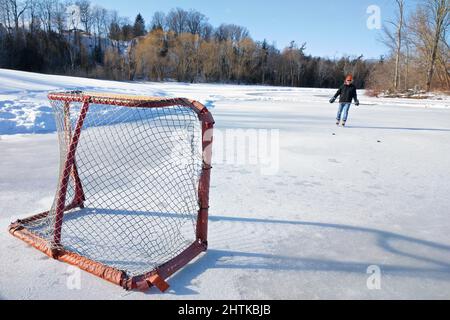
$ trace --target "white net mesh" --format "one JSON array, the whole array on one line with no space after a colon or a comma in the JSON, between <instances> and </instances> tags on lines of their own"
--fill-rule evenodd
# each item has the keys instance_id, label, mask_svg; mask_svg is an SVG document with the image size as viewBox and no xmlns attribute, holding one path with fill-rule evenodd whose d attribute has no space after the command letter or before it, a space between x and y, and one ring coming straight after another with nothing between
<instances>
[{"instance_id":1,"label":"white net mesh","mask_svg":"<svg viewBox=\"0 0 450 320\"><path fill-rule=\"evenodd\" d=\"M69 181L65 201L66 209L63 216L59 245L80 255L126 272L130 276L140 275L175 257L196 240L195 227L199 208L198 186L202 168L202 127L197 115L191 108L180 106L153 108L133 108L109 105L90 105L84 121L75 154L74 165L70 171L65 171L70 145L76 135L76 127L82 108L82 103L68 103L61 101L51 101L56 117L60 142L61 160L59 183L53 206L47 217L31 223L26 228L48 241L49 245L55 245L55 230L61 221L57 221L58 203L61 197L61 182L67 172ZM73 203L76 208L69 208Z\"/></svg>"}]
</instances>

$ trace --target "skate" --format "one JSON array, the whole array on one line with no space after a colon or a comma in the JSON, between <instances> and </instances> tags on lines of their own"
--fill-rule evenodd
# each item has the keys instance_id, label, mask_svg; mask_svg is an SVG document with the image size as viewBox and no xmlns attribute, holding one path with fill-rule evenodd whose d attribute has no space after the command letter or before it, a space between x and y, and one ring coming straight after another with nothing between
<instances>
[{"instance_id":1,"label":"skate","mask_svg":"<svg viewBox=\"0 0 450 320\"><path fill-rule=\"evenodd\" d=\"M340 124L340 120L337 120L336 125L339 126Z\"/></svg>"},{"instance_id":2,"label":"skate","mask_svg":"<svg viewBox=\"0 0 450 320\"><path fill-rule=\"evenodd\" d=\"M346 122L344 120L342 123L342 127L345 127L346 126Z\"/></svg>"}]
</instances>

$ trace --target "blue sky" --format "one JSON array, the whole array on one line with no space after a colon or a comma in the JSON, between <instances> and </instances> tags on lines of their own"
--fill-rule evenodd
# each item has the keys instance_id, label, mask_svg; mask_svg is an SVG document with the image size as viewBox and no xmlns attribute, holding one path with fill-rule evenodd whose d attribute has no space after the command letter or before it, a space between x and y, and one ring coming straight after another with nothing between
<instances>
[{"instance_id":1,"label":"blue sky","mask_svg":"<svg viewBox=\"0 0 450 320\"><path fill-rule=\"evenodd\" d=\"M252 0L226 0L222 1L210 0L129 0L125 1L111 0L91 0L93 4L97 4L109 9L114 9L118 11L119 15L128 17L133 20L137 13L141 13L148 25L155 11L162 11L167 13L171 8L195 9L206 15L213 26L217 26L223 23L232 23L241 25L248 28L253 39L258 40L266 39L281 49L285 47L293 40L300 44L306 41L307 45L306 53L318 56L337 57L344 55L358 55L362 54L367 58L378 58L388 50L378 40L381 31L376 29L371 30L366 26L369 16L366 9L373 4L380 8L381 17L383 21L391 19L394 13L394 1L390 0L285 0L272 1ZM409 9L413 8L418 0L409 0Z\"/></svg>"}]
</instances>

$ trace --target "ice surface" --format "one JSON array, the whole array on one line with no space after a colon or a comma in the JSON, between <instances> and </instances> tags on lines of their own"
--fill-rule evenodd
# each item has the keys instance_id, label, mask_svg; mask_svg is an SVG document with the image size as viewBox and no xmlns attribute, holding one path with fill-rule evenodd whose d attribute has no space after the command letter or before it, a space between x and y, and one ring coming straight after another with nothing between
<instances>
[{"instance_id":1,"label":"ice surface","mask_svg":"<svg viewBox=\"0 0 450 320\"><path fill-rule=\"evenodd\" d=\"M241 165L215 160L211 181L211 214L209 226L209 251L169 280L172 288L165 295L153 290L148 293L128 292L81 271L81 289L72 291L67 285L74 273L66 264L53 261L8 234L5 229L12 220L48 209L52 204L58 167L58 147L55 134L6 134L20 131L15 123L10 132L3 131L0 142L0 229L0 250L1 254L0 297L5 298L34 299L278 299L385 299L450 298L450 226L449 219L450 197L450 112L448 99L442 97L431 100L379 99L360 97L362 107L352 107L347 129L337 128L334 122L337 104L331 105L327 101L334 90L278 88L257 86L197 85L170 83L124 83L44 75L0 70L2 111L7 121L15 120L11 114L49 111L36 109L48 105L45 99L46 90L69 89L108 90L127 93L180 96L196 99L211 106L217 125L217 136L229 129L278 129L280 133L280 165L277 174L265 176L258 165ZM369 290L367 269L373 265L381 267L381 290ZM214 149L223 147L223 140L216 139ZM5 105L18 107L4 112Z\"/></svg>"}]
</instances>

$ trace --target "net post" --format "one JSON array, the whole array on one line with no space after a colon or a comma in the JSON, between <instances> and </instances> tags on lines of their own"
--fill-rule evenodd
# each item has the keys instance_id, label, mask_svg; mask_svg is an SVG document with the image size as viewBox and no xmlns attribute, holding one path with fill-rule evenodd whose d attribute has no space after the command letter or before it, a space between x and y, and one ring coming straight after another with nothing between
<instances>
[{"instance_id":1,"label":"net post","mask_svg":"<svg viewBox=\"0 0 450 320\"><path fill-rule=\"evenodd\" d=\"M58 198L56 204L54 234L52 244L52 253L56 256L61 248L61 234L64 212L66 207L65 204L68 185L70 176L74 169L73 169L75 161L75 154L81 133L82 127L89 108L89 97L85 97L83 103L73 136L71 139L61 177L60 187L58 191Z\"/></svg>"},{"instance_id":2,"label":"net post","mask_svg":"<svg viewBox=\"0 0 450 320\"><path fill-rule=\"evenodd\" d=\"M199 198L199 205L200 207L198 213L196 231L196 236L198 240L204 247L206 252L208 240L208 228L209 206L210 175L212 167L212 154L213 134L213 130L215 122L212 115L204 105L196 101L191 101L192 106L197 110L198 116L202 124L202 148L203 154L202 156L203 160L202 171L199 182L198 190Z\"/></svg>"},{"instance_id":3,"label":"net post","mask_svg":"<svg viewBox=\"0 0 450 320\"><path fill-rule=\"evenodd\" d=\"M72 170L71 175L74 181L75 187L75 193L74 198L70 206L73 207L78 207L83 208L84 206L85 197L80 178L77 169L76 160L74 159L73 167ZM64 101L64 123L65 139L65 143L69 146L72 139L72 127L70 117L70 101Z\"/></svg>"},{"instance_id":4,"label":"net post","mask_svg":"<svg viewBox=\"0 0 450 320\"><path fill-rule=\"evenodd\" d=\"M78 171L76 163L76 160L74 160L72 175L73 178L75 183L75 194L73 202L73 206L77 207L84 208L84 201L86 200L81 181L79 177Z\"/></svg>"}]
</instances>

